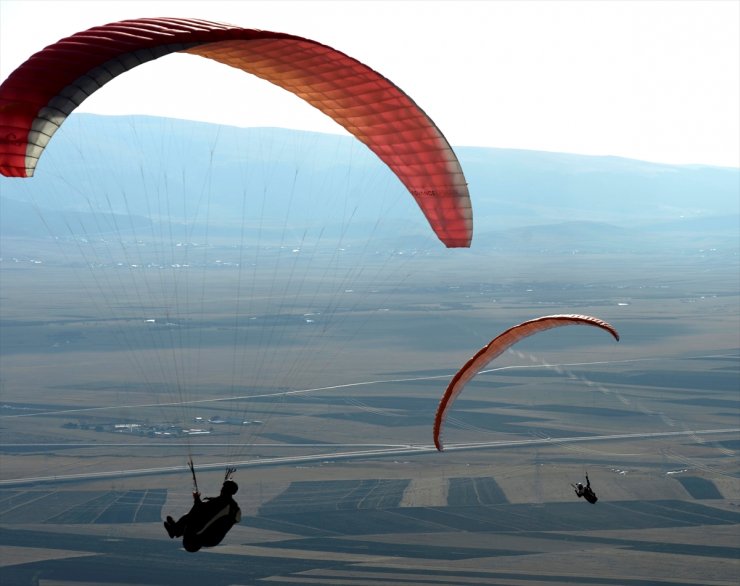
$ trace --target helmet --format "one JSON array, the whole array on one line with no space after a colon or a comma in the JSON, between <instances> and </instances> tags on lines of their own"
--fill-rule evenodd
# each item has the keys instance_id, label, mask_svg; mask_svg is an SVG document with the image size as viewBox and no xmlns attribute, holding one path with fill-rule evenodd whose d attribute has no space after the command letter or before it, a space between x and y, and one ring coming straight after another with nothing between
<instances>
[{"instance_id":1,"label":"helmet","mask_svg":"<svg viewBox=\"0 0 740 586\"><path fill-rule=\"evenodd\" d=\"M577 486L580 490L581 489L583 488L583 484L579 482L578 484L577 482Z\"/></svg>"},{"instance_id":2,"label":"helmet","mask_svg":"<svg viewBox=\"0 0 740 586\"><path fill-rule=\"evenodd\" d=\"M238 489L237 483L232 480L228 480L223 483L221 491L222 494L232 495L237 493Z\"/></svg>"}]
</instances>

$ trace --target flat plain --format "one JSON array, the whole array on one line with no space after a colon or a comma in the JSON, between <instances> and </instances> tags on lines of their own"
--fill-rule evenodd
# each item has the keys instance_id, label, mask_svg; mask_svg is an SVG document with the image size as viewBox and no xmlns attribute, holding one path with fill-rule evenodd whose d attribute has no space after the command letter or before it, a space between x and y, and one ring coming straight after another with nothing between
<instances>
[{"instance_id":1,"label":"flat plain","mask_svg":"<svg viewBox=\"0 0 740 586\"><path fill-rule=\"evenodd\" d=\"M352 272L353 257L327 264L276 263L248 281L226 267L158 273L157 292L179 290L178 307L146 287L124 288L143 272L71 267L58 248L41 249L34 258L12 257L8 243L0 265L2 345L0 580L4 584L70 585L75 584L404 584L567 584L622 585L735 584L740 571L740 397L738 257L736 253L650 254L497 254L431 255L398 265L386 259L370 270ZM591 328L561 328L522 342L469 384L446 419L444 453L432 449L431 427L437 403L455 369L500 331L525 319L556 313L590 314L611 322L622 334L620 343ZM201 491L216 493L227 465L234 464L244 518L219 547L192 556L166 537L161 519L188 511L192 482L185 462L192 455ZM570 485L588 474L600 500L593 506L576 498Z\"/></svg>"}]
</instances>

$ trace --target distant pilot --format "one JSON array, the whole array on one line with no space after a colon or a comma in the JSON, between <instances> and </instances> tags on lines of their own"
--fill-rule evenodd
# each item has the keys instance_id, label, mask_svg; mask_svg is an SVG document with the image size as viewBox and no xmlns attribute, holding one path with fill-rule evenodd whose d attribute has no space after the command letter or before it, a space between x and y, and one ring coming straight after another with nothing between
<instances>
[{"instance_id":1,"label":"distant pilot","mask_svg":"<svg viewBox=\"0 0 740 586\"><path fill-rule=\"evenodd\" d=\"M175 522L172 517L168 516L164 524L170 538L183 537L183 548L190 552L195 552L204 547L213 547L219 544L234 524L239 523L241 519L241 511L233 496L238 490L238 485L232 480L227 480L223 483L219 497L201 500L199 491L193 493L194 503L190 511Z\"/></svg>"},{"instance_id":2,"label":"distant pilot","mask_svg":"<svg viewBox=\"0 0 740 586\"><path fill-rule=\"evenodd\" d=\"M590 482L587 474L586 479L587 482L585 486L580 482L572 486L574 487L576 495L580 498L585 498L589 503L594 504L597 502L598 498L590 486Z\"/></svg>"}]
</instances>

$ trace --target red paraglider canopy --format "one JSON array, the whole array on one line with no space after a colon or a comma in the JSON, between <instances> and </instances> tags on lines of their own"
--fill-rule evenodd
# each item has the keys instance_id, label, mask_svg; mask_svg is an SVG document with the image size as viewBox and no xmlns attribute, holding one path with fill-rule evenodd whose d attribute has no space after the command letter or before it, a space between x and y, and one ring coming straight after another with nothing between
<instances>
[{"instance_id":1,"label":"red paraglider canopy","mask_svg":"<svg viewBox=\"0 0 740 586\"><path fill-rule=\"evenodd\" d=\"M440 240L449 247L468 247L472 237L472 212L466 181L459 163L448 142L436 126L409 96L380 74L356 60L334 49L311 40L287 34L243 28L196 19L144 18L113 23L87 30L61 40L34 55L9 76L0 88L0 173L12 177L31 177L45 146L69 114L89 96L113 78L141 64L174 52L184 52L212 59L255 75L292 92L333 119L365 144L385 162L412 194Z\"/></svg>"},{"instance_id":2,"label":"red paraglider canopy","mask_svg":"<svg viewBox=\"0 0 740 586\"><path fill-rule=\"evenodd\" d=\"M619 342L619 335L615 328L605 321L589 316L564 314L545 316L523 322L504 331L471 357L453 377L441 399L436 412L433 431L433 438L437 450L442 451L441 431L443 423L449 408L468 382L494 359L520 340L545 330L570 325L585 325L600 328L611 334Z\"/></svg>"}]
</instances>

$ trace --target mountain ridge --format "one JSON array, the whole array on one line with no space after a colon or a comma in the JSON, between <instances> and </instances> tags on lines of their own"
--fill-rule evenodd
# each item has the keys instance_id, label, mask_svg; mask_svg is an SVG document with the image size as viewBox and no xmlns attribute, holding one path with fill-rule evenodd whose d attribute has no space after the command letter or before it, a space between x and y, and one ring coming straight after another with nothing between
<instances>
[{"instance_id":1,"label":"mountain ridge","mask_svg":"<svg viewBox=\"0 0 740 586\"><path fill-rule=\"evenodd\" d=\"M72 210L84 233L105 232L106 228L145 230L166 221L169 227L182 227L185 236L207 217L215 234L234 235L245 230L242 216L255 218L245 233L279 231L289 207L292 217L361 238L380 221L403 232L409 220L419 221L419 211L401 184L373 153L352 137L274 128L240 128L146 116L105 116L78 113L59 130L42 158L36 177L25 180L2 178L0 200L2 237L40 237L66 230L62 216ZM593 249L621 247L620 240L657 241L666 237L665 247L716 241L724 247L736 244L740 214L740 169L699 165L666 165L617 157L478 147L456 147L456 151L469 183L475 223L473 246L500 246L502 241L531 249L584 245ZM183 213L156 199L168 191L185 194ZM315 210L314 201L302 193L320 193L336 200L339 205ZM125 208L111 204L113 194L124 193Z\"/></svg>"}]
</instances>

